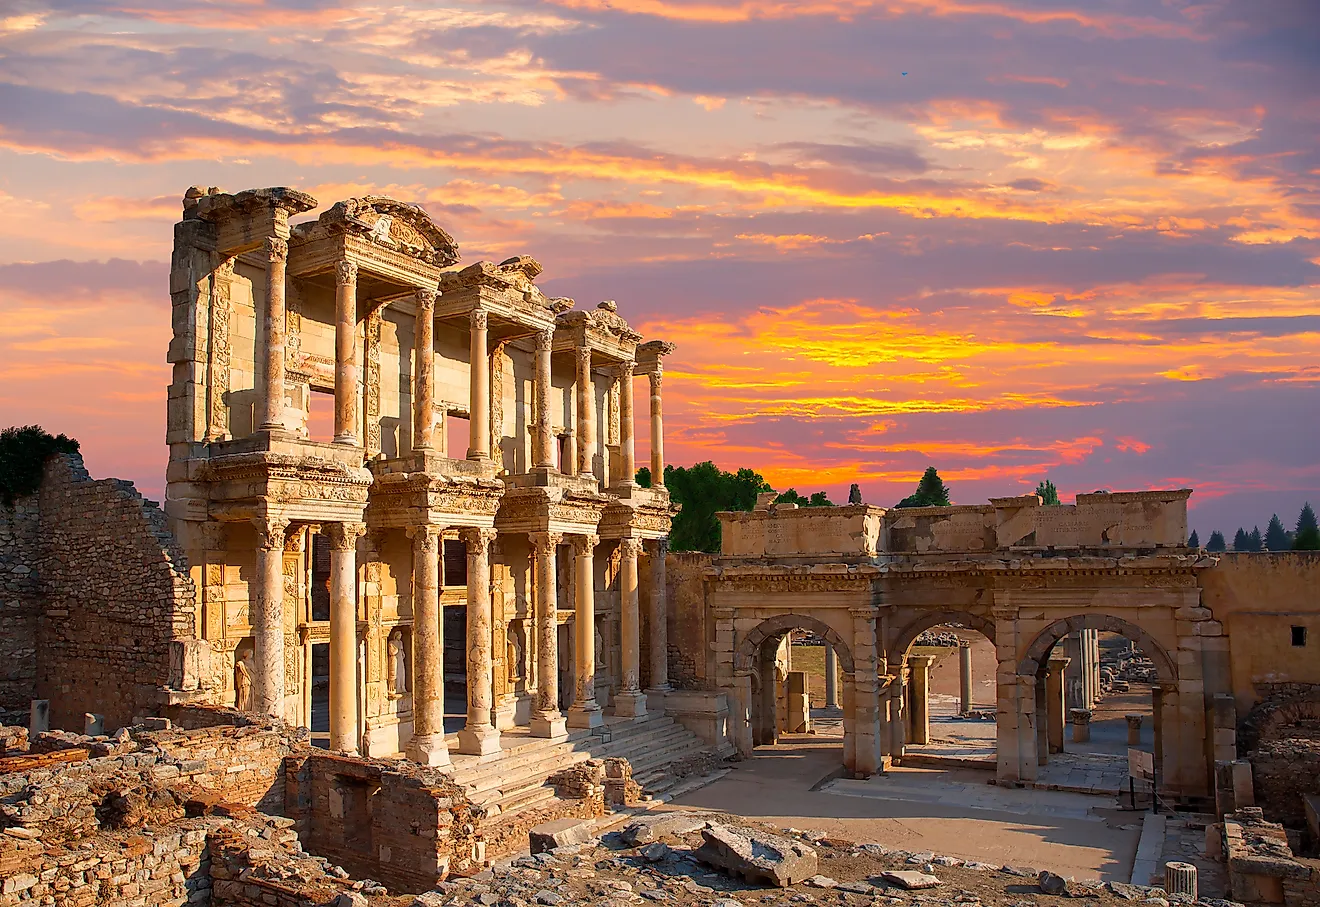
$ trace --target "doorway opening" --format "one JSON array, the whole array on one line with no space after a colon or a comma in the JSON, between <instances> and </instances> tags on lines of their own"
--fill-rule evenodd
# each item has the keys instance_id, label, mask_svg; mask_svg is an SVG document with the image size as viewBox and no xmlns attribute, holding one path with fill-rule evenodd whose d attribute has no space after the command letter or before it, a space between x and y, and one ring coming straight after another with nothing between
<instances>
[{"instance_id":1,"label":"doorway opening","mask_svg":"<svg viewBox=\"0 0 1320 907\"><path fill-rule=\"evenodd\" d=\"M997 660L992 625L969 614L959 615L951 612L929 615L908 629L890 654L889 670L892 677L888 689L890 751L903 765L939 768L974 768L994 771L997 763Z\"/></svg>"},{"instance_id":2,"label":"doorway opening","mask_svg":"<svg viewBox=\"0 0 1320 907\"><path fill-rule=\"evenodd\" d=\"M311 676L312 682L310 728L312 745L327 750L330 745L329 694L330 672L330 648L328 643L311 645Z\"/></svg>"}]
</instances>

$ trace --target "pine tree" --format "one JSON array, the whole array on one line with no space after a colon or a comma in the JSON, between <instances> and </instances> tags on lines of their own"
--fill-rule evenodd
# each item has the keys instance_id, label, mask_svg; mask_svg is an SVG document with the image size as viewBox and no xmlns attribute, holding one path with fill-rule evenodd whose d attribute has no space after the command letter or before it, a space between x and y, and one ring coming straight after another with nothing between
<instances>
[{"instance_id":1,"label":"pine tree","mask_svg":"<svg viewBox=\"0 0 1320 907\"><path fill-rule=\"evenodd\" d=\"M1246 552L1249 548L1249 537L1246 531L1241 527L1236 531L1233 543L1233 551Z\"/></svg>"},{"instance_id":2,"label":"pine tree","mask_svg":"<svg viewBox=\"0 0 1320 907\"><path fill-rule=\"evenodd\" d=\"M1042 498L1042 505L1059 505L1060 502L1056 486L1051 480L1046 479L1038 483L1038 486L1035 493Z\"/></svg>"},{"instance_id":3,"label":"pine tree","mask_svg":"<svg viewBox=\"0 0 1320 907\"><path fill-rule=\"evenodd\" d=\"M1188 547L1195 548L1199 548L1200 546L1199 536L1195 530L1193 530L1190 535L1187 542Z\"/></svg>"},{"instance_id":4,"label":"pine tree","mask_svg":"<svg viewBox=\"0 0 1320 907\"><path fill-rule=\"evenodd\" d=\"M850 488L848 499L849 505L862 504L863 500L858 483L853 483Z\"/></svg>"},{"instance_id":5,"label":"pine tree","mask_svg":"<svg viewBox=\"0 0 1320 907\"><path fill-rule=\"evenodd\" d=\"M1270 519L1264 539L1266 548L1272 552L1286 551L1291 547L1291 543L1278 515L1274 514Z\"/></svg>"},{"instance_id":6,"label":"pine tree","mask_svg":"<svg viewBox=\"0 0 1320 907\"><path fill-rule=\"evenodd\" d=\"M1308 501L1301 510L1298 520L1292 546L1292 550L1320 550L1320 528L1317 524L1316 515Z\"/></svg>"},{"instance_id":7,"label":"pine tree","mask_svg":"<svg viewBox=\"0 0 1320 907\"><path fill-rule=\"evenodd\" d=\"M1227 548L1226 541L1223 533L1218 530L1213 530L1205 549L1210 552L1225 552Z\"/></svg>"},{"instance_id":8,"label":"pine tree","mask_svg":"<svg viewBox=\"0 0 1320 907\"><path fill-rule=\"evenodd\" d=\"M1248 550L1252 552L1261 552L1263 549L1263 542L1262 535L1258 526L1255 526L1249 536L1249 546Z\"/></svg>"},{"instance_id":9,"label":"pine tree","mask_svg":"<svg viewBox=\"0 0 1320 907\"><path fill-rule=\"evenodd\" d=\"M934 466L927 468L919 482L916 492L899 502L895 507L950 506L949 492Z\"/></svg>"}]
</instances>

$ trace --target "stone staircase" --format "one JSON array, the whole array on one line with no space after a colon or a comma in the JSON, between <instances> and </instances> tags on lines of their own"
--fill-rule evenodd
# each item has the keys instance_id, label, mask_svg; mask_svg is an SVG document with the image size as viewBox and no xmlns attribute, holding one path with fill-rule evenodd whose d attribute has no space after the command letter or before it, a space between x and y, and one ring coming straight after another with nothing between
<instances>
[{"instance_id":1,"label":"stone staircase","mask_svg":"<svg viewBox=\"0 0 1320 907\"><path fill-rule=\"evenodd\" d=\"M473 756L452 755L454 780L467 787L472 801L486 809L488 817L505 816L546 805L555 798L555 789L547 783L548 777L579 762L610 757L625 757L633 767L633 778L641 785L644 793L654 797L670 789L677 781L666 771L671 764L695 755L707 748L701 739L673 719L658 715L649 715L639 719L607 718L604 726L593 731L573 731L567 739L556 742L527 735L524 729L502 735L503 757L483 763Z\"/></svg>"}]
</instances>

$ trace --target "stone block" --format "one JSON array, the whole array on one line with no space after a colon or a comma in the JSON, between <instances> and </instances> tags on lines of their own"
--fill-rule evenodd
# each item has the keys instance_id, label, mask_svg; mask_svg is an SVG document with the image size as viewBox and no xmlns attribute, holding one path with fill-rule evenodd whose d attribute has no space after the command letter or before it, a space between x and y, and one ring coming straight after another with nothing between
<instances>
[{"instance_id":1,"label":"stone block","mask_svg":"<svg viewBox=\"0 0 1320 907\"><path fill-rule=\"evenodd\" d=\"M718 825L702 830L704 842L693 854L699 861L721 869L733 877L739 877L751 883L763 883L785 888L803 881L817 874L818 860L814 850L792 839L753 830Z\"/></svg>"},{"instance_id":2,"label":"stone block","mask_svg":"<svg viewBox=\"0 0 1320 907\"><path fill-rule=\"evenodd\" d=\"M532 854L544 853L559 847L586 843L594 837L594 827L590 821L571 818L564 818L542 823L529 830L529 846Z\"/></svg>"}]
</instances>

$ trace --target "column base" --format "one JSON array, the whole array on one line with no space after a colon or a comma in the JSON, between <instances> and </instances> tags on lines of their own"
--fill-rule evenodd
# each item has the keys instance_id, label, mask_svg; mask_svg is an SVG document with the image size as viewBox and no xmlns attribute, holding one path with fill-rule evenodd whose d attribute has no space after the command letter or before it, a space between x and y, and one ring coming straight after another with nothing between
<instances>
[{"instance_id":1,"label":"column base","mask_svg":"<svg viewBox=\"0 0 1320 907\"><path fill-rule=\"evenodd\" d=\"M572 705L567 713L567 726L576 729L582 728L589 729L604 726L604 713L594 700L585 706Z\"/></svg>"},{"instance_id":2,"label":"column base","mask_svg":"<svg viewBox=\"0 0 1320 907\"><path fill-rule=\"evenodd\" d=\"M645 692L647 699L647 706L650 713L655 714L663 713L665 710L667 695L673 690L670 685L666 684L660 687L648 688Z\"/></svg>"},{"instance_id":3,"label":"column base","mask_svg":"<svg viewBox=\"0 0 1320 907\"><path fill-rule=\"evenodd\" d=\"M405 755L409 759L420 764L432 767L449 767L451 763L448 747L442 734L430 734L421 736L415 735L408 743L405 748Z\"/></svg>"},{"instance_id":4,"label":"column base","mask_svg":"<svg viewBox=\"0 0 1320 907\"><path fill-rule=\"evenodd\" d=\"M556 711L545 715L535 715L530 719L529 730L530 735L535 737L553 739L561 739L568 736L566 719L557 711Z\"/></svg>"},{"instance_id":5,"label":"column base","mask_svg":"<svg viewBox=\"0 0 1320 907\"><path fill-rule=\"evenodd\" d=\"M637 690L633 692L620 692L615 695L614 714L619 717L628 717L632 718L643 717L647 714L646 709L646 695Z\"/></svg>"},{"instance_id":6,"label":"column base","mask_svg":"<svg viewBox=\"0 0 1320 907\"><path fill-rule=\"evenodd\" d=\"M492 726L488 725L472 729L464 728L458 732L458 753L465 755L471 755L480 757L495 756L501 754L500 732Z\"/></svg>"}]
</instances>

